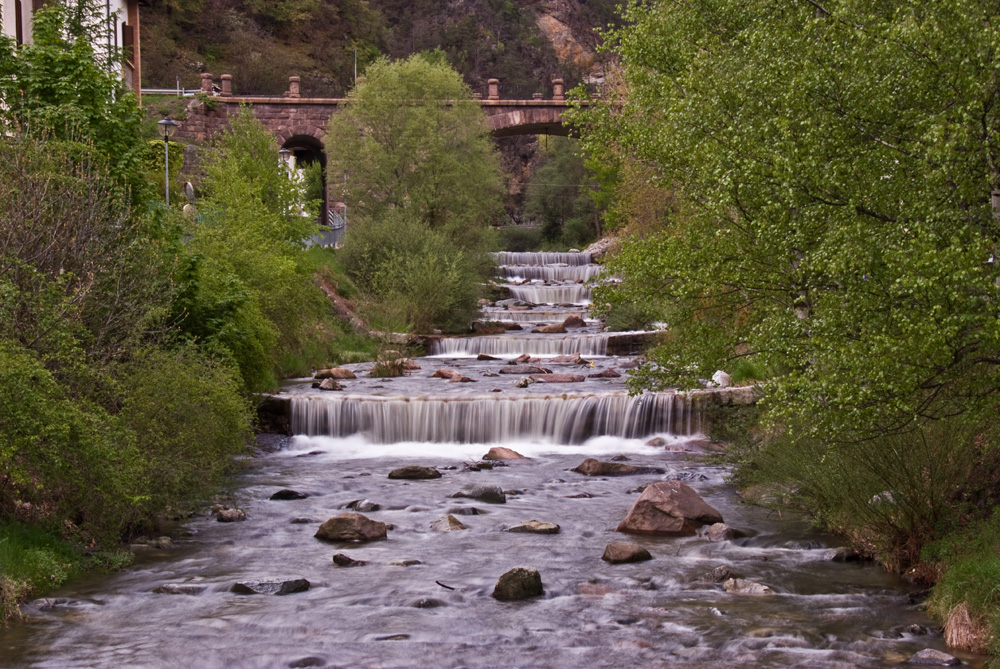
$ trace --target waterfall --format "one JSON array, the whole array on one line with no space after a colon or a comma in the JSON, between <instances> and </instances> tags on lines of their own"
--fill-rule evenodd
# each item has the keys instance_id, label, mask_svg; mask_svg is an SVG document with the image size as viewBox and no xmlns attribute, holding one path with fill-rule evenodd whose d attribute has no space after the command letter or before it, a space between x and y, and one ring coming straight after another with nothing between
<instances>
[{"instance_id":1,"label":"waterfall","mask_svg":"<svg viewBox=\"0 0 1000 669\"><path fill-rule=\"evenodd\" d=\"M555 335L522 336L506 335L496 335L469 337L457 337L443 338L431 343L430 355L446 357L468 357L483 354L499 357L515 357L523 353L535 356L553 356L579 353L584 356L603 356L607 354L608 341L614 335L610 333L559 336Z\"/></svg>"},{"instance_id":2,"label":"waterfall","mask_svg":"<svg viewBox=\"0 0 1000 669\"><path fill-rule=\"evenodd\" d=\"M389 398L374 396L293 396L291 402L292 431L297 434L343 437L358 434L375 443L418 442L504 443L520 440L537 440L565 444L581 443L592 436L607 435L625 438L641 438L655 434L691 435L701 427L699 417L691 415L686 396L667 392L630 396L622 393L602 395L492 396Z\"/></svg>"},{"instance_id":3,"label":"waterfall","mask_svg":"<svg viewBox=\"0 0 1000 669\"><path fill-rule=\"evenodd\" d=\"M556 264L579 265L591 265L591 254L582 252L498 252L491 254L497 265L547 265Z\"/></svg>"},{"instance_id":4,"label":"waterfall","mask_svg":"<svg viewBox=\"0 0 1000 669\"><path fill-rule=\"evenodd\" d=\"M511 280L525 279L540 280L551 282L561 281L566 282L585 281L601 274L601 266L592 265L558 266L532 265L501 265L496 268L496 277Z\"/></svg>"},{"instance_id":5,"label":"waterfall","mask_svg":"<svg viewBox=\"0 0 1000 669\"><path fill-rule=\"evenodd\" d=\"M496 322L533 323L551 323L564 321L568 317L573 316L588 319L588 311L583 309L571 310L527 310L521 311L492 307L487 307L482 309L483 320Z\"/></svg>"},{"instance_id":6,"label":"waterfall","mask_svg":"<svg viewBox=\"0 0 1000 669\"><path fill-rule=\"evenodd\" d=\"M515 299L534 304L590 304L590 289L582 284L571 284L569 285L536 285L508 286L511 296Z\"/></svg>"}]
</instances>

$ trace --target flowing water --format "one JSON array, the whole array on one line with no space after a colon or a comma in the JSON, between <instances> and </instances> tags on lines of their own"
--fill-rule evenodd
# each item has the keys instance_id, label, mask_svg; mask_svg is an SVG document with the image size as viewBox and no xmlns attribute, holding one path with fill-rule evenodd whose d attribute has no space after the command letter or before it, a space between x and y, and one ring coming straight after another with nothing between
<instances>
[{"instance_id":1,"label":"flowing water","mask_svg":"<svg viewBox=\"0 0 1000 669\"><path fill-rule=\"evenodd\" d=\"M836 541L795 518L744 505L725 481L725 471L705 455L700 418L686 397L665 392L628 398L618 377L514 388L518 375L498 374L507 362L440 357L420 359L421 369L395 380L360 376L342 393L312 391L307 382L291 383L285 394L297 436L247 462L234 500L248 515L245 522L220 523L205 514L185 522L170 548L142 551L133 567L113 575L82 580L26 607L27 621L0 633L0 665L14 667L593 667L673 666L700 667L878 667L897 664L923 648L945 649L942 639L911 599L909 586L870 564L832 562ZM614 531L645 483L664 480L684 480L748 538L714 543L702 536L677 538L622 535ZM327 544L312 537L320 523L361 499L380 506L364 515L393 525L386 540L365 544ZM520 564L535 567L542 575L545 595L521 602L498 602L489 595L499 575ZM659 469L657 473L617 477L589 477L570 471L586 457L617 458ZM229 589L238 579L293 578L308 579L309 591L281 596L233 594ZM774 595L731 595L705 576L721 565L772 588ZM612 566L600 558L610 541L634 541L650 550L652 561ZM539 361L555 371L582 374L627 367L630 360L611 356L576 364ZM508 495L504 505L450 497L470 484L499 485ZM390 470L409 464L435 466L444 474L439 480L388 480ZM476 463L492 444L513 448L528 458L487 469ZM560 533L543 535L504 532L506 528L530 519L557 523ZM453 513L468 529L449 532L434 531L432 522ZM445 366L473 380L462 384L428 377ZM286 487L308 494L303 500L274 501L269 496ZM331 559L336 552L367 563L363 566L337 568ZM187 594L159 594L157 587L182 584ZM523 335L525 351L536 335ZM563 253L550 261L570 264ZM519 265L532 259L516 253Z\"/></svg>"}]
</instances>

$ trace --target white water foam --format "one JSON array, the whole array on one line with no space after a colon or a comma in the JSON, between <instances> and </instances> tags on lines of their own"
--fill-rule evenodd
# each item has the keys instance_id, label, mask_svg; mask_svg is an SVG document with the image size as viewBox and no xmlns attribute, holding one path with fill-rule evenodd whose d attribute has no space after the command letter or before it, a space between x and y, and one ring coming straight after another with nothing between
<instances>
[{"instance_id":1,"label":"white water foam","mask_svg":"<svg viewBox=\"0 0 1000 669\"><path fill-rule=\"evenodd\" d=\"M576 353L589 357L601 357L606 355L608 340L614 335L610 333L598 333L594 334L560 336L554 335L534 336L494 335L471 337L447 337L431 342L430 351L432 357L474 357L480 354L484 354L502 358L513 358L525 353L534 356L546 356L569 355Z\"/></svg>"},{"instance_id":2,"label":"white water foam","mask_svg":"<svg viewBox=\"0 0 1000 669\"><path fill-rule=\"evenodd\" d=\"M584 284L571 284L569 285L534 285L508 286L511 296L515 299L534 304L578 304L583 305L590 304L590 289Z\"/></svg>"},{"instance_id":3,"label":"white water foam","mask_svg":"<svg viewBox=\"0 0 1000 669\"><path fill-rule=\"evenodd\" d=\"M592 323L600 323L595 319L589 319L587 309L553 311L549 310L537 310L517 311L494 307L486 307L481 311L483 320L497 322L534 323L545 323L562 322L570 316L578 316Z\"/></svg>"},{"instance_id":4,"label":"white water foam","mask_svg":"<svg viewBox=\"0 0 1000 669\"><path fill-rule=\"evenodd\" d=\"M579 265L588 265L592 263L591 254L583 252L497 252L491 254L497 265L547 265L556 264Z\"/></svg>"},{"instance_id":5,"label":"white water foam","mask_svg":"<svg viewBox=\"0 0 1000 669\"><path fill-rule=\"evenodd\" d=\"M496 268L496 276L510 280L523 280L527 279L553 282L562 281L585 281L599 275L603 269L598 265L564 265L560 266L530 265L501 265Z\"/></svg>"}]
</instances>

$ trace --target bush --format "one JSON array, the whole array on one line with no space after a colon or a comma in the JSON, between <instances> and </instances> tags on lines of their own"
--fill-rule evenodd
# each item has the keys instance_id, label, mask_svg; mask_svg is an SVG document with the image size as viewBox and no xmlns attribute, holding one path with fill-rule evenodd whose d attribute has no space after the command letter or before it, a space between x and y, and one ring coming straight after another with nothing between
<instances>
[{"instance_id":1,"label":"bush","mask_svg":"<svg viewBox=\"0 0 1000 669\"><path fill-rule=\"evenodd\" d=\"M512 226L507 226L499 228L499 249L511 252L531 252L539 250L542 243L542 228L537 226L524 227Z\"/></svg>"}]
</instances>

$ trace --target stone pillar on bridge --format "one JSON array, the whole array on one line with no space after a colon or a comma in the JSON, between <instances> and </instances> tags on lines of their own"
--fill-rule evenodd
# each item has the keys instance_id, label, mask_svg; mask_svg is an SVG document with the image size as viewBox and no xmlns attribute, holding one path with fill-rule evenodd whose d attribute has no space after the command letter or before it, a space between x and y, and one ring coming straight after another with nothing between
<instances>
[{"instance_id":1,"label":"stone pillar on bridge","mask_svg":"<svg viewBox=\"0 0 1000 669\"><path fill-rule=\"evenodd\" d=\"M561 101L565 100L564 89L564 79L552 79L553 89L553 101Z\"/></svg>"},{"instance_id":2,"label":"stone pillar on bridge","mask_svg":"<svg viewBox=\"0 0 1000 669\"><path fill-rule=\"evenodd\" d=\"M488 100L499 100L499 80L494 78L488 79Z\"/></svg>"},{"instance_id":3,"label":"stone pillar on bridge","mask_svg":"<svg viewBox=\"0 0 1000 669\"><path fill-rule=\"evenodd\" d=\"M301 98L300 87L301 78L298 76L289 76L289 86L287 94L287 97L292 98Z\"/></svg>"},{"instance_id":4,"label":"stone pillar on bridge","mask_svg":"<svg viewBox=\"0 0 1000 669\"><path fill-rule=\"evenodd\" d=\"M227 74L223 74L221 77L221 96L226 97L232 96L232 75Z\"/></svg>"},{"instance_id":5,"label":"stone pillar on bridge","mask_svg":"<svg viewBox=\"0 0 1000 669\"><path fill-rule=\"evenodd\" d=\"M213 75L209 73L201 73L201 92L207 95L211 96L213 92Z\"/></svg>"}]
</instances>

